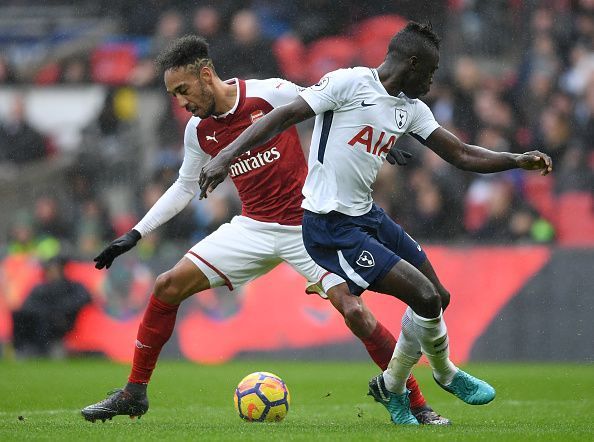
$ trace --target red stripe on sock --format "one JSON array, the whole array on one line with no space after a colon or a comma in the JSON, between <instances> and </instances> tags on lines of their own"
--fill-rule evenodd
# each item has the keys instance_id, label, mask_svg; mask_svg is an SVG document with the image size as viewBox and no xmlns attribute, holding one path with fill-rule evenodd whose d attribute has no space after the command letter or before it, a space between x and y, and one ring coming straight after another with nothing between
<instances>
[{"instance_id":1,"label":"red stripe on sock","mask_svg":"<svg viewBox=\"0 0 594 442\"><path fill-rule=\"evenodd\" d=\"M134 383L148 383L157 362L161 349L171 336L175 325L176 317L179 306L166 303L151 295L150 299L142 320L139 326L134 354L132 369L128 381Z\"/></svg>"}]
</instances>

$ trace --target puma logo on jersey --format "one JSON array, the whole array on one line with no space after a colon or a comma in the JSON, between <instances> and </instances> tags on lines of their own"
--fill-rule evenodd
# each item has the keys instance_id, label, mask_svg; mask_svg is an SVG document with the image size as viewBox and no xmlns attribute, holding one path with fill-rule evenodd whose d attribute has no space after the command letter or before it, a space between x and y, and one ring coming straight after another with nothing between
<instances>
[{"instance_id":1,"label":"puma logo on jersey","mask_svg":"<svg viewBox=\"0 0 594 442\"><path fill-rule=\"evenodd\" d=\"M396 135L389 135L385 132L381 131L376 138L377 130L374 131L373 127L369 126L365 126L347 143L355 148L356 143L364 146L366 151L371 154L385 157L395 143L396 141Z\"/></svg>"},{"instance_id":2,"label":"puma logo on jersey","mask_svg":"<svg viewBox=\"0 0 594 442\"><path fill-rule=\"evenodd\" d=\"M218 143L218 140L216 138L216 131L215 133L214 131L212 136L206 135L206 140L209 141L215 141L213 142Z\"/></svg>"},{"instance_id":3,"label":"puma logo on jersey","mask_svg":"<svg viewBox=\"0 0 594 442\"><path fill-rule=\"evenodd\" d=\"M367 267L367 268L375 266L375 262L373 257L371 253L365 250L364 250L359 257L356 262L359 266L363 267Z\"/></svg>"}]
</instances>

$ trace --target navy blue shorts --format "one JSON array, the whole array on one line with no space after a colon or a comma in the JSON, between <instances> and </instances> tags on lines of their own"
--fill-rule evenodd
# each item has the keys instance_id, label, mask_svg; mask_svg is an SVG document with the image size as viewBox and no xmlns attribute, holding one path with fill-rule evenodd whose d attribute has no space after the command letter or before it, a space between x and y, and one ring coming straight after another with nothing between
<instances>
[{"instance_id":1,"label":"navy blue shorts","mask_svg":"<svg viewBox=\"0 0 594 442\"><path fill-rule=\"evenodd\" d=\"M333 273L339 275L347 281L351 293L358 296L366 289L373 290L373 283L380 281L399 260L403 259L418 268L426 261L427 256L418 243L414 240L380 208L374 204L368 213L360 216L350 216L337 212L331 212L327 214L317 214L306 210L303 219L303 240L308 253L318 265Z\"/></svg>"}]
</instances>

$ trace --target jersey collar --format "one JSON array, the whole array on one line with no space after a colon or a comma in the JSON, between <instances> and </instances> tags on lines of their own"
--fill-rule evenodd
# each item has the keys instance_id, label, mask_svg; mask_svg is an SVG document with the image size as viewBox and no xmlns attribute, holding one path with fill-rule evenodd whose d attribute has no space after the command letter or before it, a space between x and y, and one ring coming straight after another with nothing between
<instances>
[{"instance_id":1,"label":"jersey collar","mask_svg":"<svg viewBox=\"0 0 594 442\"><path fill-rule=\"evenodd\" d=\"M379 78L379 74L375 68L370 68L371 71L374 78L381 88L384 93L389 96L407 101L408 103L412 103L414 100L405 95L403 92L399 92L399 94L395 97L389 94L381 82Z\"/></svg>"},{"instance_id":2,"label":"jersey collar","mask_svg":"<svg viewBox=\"0 0 594 442\"><path fill-rule=\"evenodd\" d=\"M243 101L243 97L245 92L245 86L243 80L236 78L225 80L225 83L230 84L235 84L237 91L236 95L236 99L233 107L228 111L222 114L217 116L213 116L214 119L223 119L235 113L238 108Z\"/></svg>"}]
</instances>

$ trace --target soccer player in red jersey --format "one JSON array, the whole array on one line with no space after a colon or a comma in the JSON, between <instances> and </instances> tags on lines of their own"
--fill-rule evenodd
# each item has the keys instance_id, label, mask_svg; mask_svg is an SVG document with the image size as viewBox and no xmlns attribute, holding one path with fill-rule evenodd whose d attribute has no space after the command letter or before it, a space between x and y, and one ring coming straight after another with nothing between
<instances>
[{"instance_id":1,"label":"soccer player in red jersey","mask_svg":"<svg viewBox=\"0 0 594 442\"><path fill-rule=\"evenodd\" d=\"M306 252L301 235L302 207L302 188L308 170L296 129L292 127L238 158L231 166L230 175L239 193L243 207L241 216L237 216L191 248L173 268L158 277L138 331L131 373L126 386L99 402L84 408L81 412L88 421L111 419L115 415L142 416L148 409L147 386L162 348L171 336L180 303L195 293L224 284L231 290L266 273L284 260L309 281L308 292L315 292L330 299L354 334L362 341L374 362L383 369L387 367L395 346L396 339L371 313L360 298L351 294L343 278L326 271L315 263ZM257 120L275 108L290 102L297 97L302 88L282 79L250 80L233 79L225 82L218 77L208 53L208 44L197 36L186 36L178 40L158 57L157 63L163 71L166 88L192 116L187 124L184 139L184 158L177 181L171 186L132 230L114 241L95 259L97 269L109 268L116 257L132 248L141 238L179 213L198 194L200 173L204 165ZM411 392L411 410L421 423L442 425L450 422L436 413L428 406L412 374L406 385Z\"/></svg>"}]
</instances>

